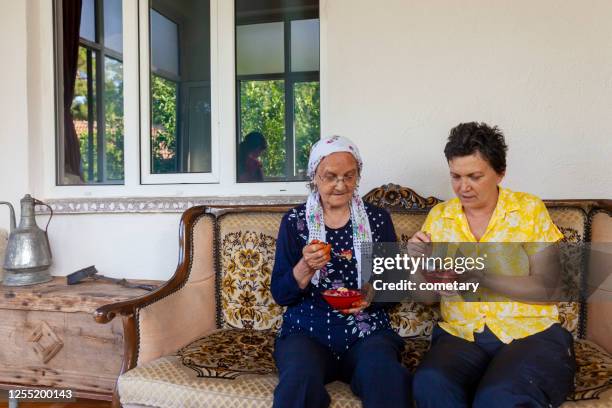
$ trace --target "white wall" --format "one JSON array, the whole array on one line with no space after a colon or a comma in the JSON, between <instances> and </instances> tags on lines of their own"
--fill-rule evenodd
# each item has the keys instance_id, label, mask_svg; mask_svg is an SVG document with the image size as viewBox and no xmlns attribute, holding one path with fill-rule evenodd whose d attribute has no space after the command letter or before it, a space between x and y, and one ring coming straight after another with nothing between
<instances>
[{"instance_id":1,"label":"white wall","mask_svg":"<svg viewBox=\"0 0 612 408\"><path fill-rule=\"evenodd\" d=\"M26 3L21 1L0 0L0 53L3 57L0 80L0 201L9 201L16 204L30 184L29 175L30 169L28 113L27 58ZM6 228L8 224L8 210L3 205L0 209L0 227Z\"/></svg>"},{"instance_id":2,"label":"white wall","mask_svg":"<svg viewBox=\"0 0 612 408\"><path fill-rule=\"evenodd\" d=\"M322 121L325 134L337 133L349 136L359 144L366 162L362 191L391 181L412 187L419 193L447 198L451 195L442 151L449 128L462 121L478 120L498 125L505 131L509 147L507 187L532 192L546 198L612 198L612 174L608 160L612 155L612 33L612 3L607 0L574 1L540 0L536 1L440 0L433 2L401 0L321 0L321 41ZM50 76L37 72L42 53L49 50L51 40L37 30L41 0L0 0L0 51L4 57L0 106L0 199L15 202L26 192L43 192L42 177L42 137L51 134L46 124L53 107L40 102L52 85L38 78ZM179 214L99 215L58 215L51 224L50 235L54 253L53 273L61 276L92 263L109 276L158 279L168 279L177 264ZM0 210L0 228L9 225L6 210Z\"/></svg>"},{"instance_id":3,"label":"white wall","mask_svg":"<svg viewBox=\"0 0 612 408\"><path fill-rule=\"evenodd\" d=\"M168 279L175 271L178 260L178 227L181 214L110 214L60 215L55 217L49 229L49 236L54 258L50 272L54 275L65 275L90 265L95 265L100 274L107 276L136 278L141 279ZM44 217L39 217L42 223Z\"/></svg>"},{"instance_id":4,"label":"white wall","mask_svg":"<svg viewBox=\"0 0 612 408\"><path fill-rule=\"evenodd\" d=\"M585 197L612 197L612 173L609 162L612 151L612 41L612 2L607 0L575 1L540 0L536 1L445 0L429 1L403 0L327 0L322 3L321 17L325 28L321 73L324 83L324 117L326 130L355 138L366 159L365 187L370 188L390 180L412 187L422 193L449 197L451 193L447 180L443 146L449 129L461 121L483 121L500 126L505 132L509 146L507 186L519 190L529 191L546 198Z\"/></svg>"}]
</instances>

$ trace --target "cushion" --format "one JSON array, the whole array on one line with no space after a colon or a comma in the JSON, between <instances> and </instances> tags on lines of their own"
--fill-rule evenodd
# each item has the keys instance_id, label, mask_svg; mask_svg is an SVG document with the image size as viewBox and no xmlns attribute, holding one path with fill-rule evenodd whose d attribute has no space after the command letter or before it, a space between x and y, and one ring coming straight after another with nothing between
<instances>
[{"instance_id":1,"label":"cushion","mask_svg":"<svg viewBox=\"0 0 612 408\"><path fill-rule=\"evenodd\" d=\"M217 294L219 301L217 305L218 326L222 328L240 328L262 330L278 330L282 322L283 308L275 303L270 292L270 284L276 246L276 238L283 212L265 211L267 212L231 212L218 217L218 261Z\"/></svg>"},{"instance_id":2,"label":"cushion","mask_svg":"<svg viewBox=\"0 0 612 408\"><path fill-rule=\"evenodd\" d=\"M198 377L235 379L241 376L252 374L274 374L276 370L273 358L273 352L275 335L274 331L266 331L235 329L221 329L200 339L178 351L177 355L183 365L192 369L196 372ZM413 372L429 346L429 341L422 339L406 341L406 346L402 354L402 360Z\"/></svg>"},{"instance_id":3,"label":"cushion","mask_svg":"<svg viewBox=\"0 0 612 408\"><path fill-rule=\"evenodd\" d=\"M410 338L429 338L436 323L440 318L439 307L436 305L426 305L409 301L404 301L394 307L390 312L390 319L392 327L403 337ZM411 212L401 211L391 213L398 240L399 242L407 243L409 238L420 229L426 218L427 212Z\"/></svg>"},{"instance_id":4,"label":"cushion","mask_svg":"<svg viewBox=\"0 0 612 408\"><path fill-rule=\"evenodd\" d=\"M570 399L575 401L593 399L600 397L602 393L607 392L609 400L612 403L612 397L609 392L612 388L612 356L593 342L585 340L577 340L574 347L576 357L577 371L575 381L575 390Z\"/></svg>"},{"instance_id":5,"label":"cushion","mask_svg":"<svg viewBox=\"0 0 612 408\"><path fill-rule=\"evenodd\" d=\"M564 235L563 242L568 243L577 243L584 242L587 219L587 214L581 208L562 206L548 208L549 213L553 221ZM576 245L563 245L561 248L562 278L565 295L573 299L579 299L583 266L582 254L580 252L582 248ZM581 332L581 306L580 302L575 301L571 302L558 302L559 314L559 318L562 326L572 333L574 338L585 335Z\"/></svg>"},{"instance_id":6,"label":"cushion","mask_svg":"<svg viewBox=\"0 0 612 408\"><path fill-rule=\"evenodd\" d=\"M440 313L438 305L426 305L422 303L407 301L403 301L389 310L390 324L402 337L407 338L429 339L436 324L440 319Z\"/></svg>"},{"instance_id":7,"label":"cushion","mask_svg":"<svg viewBox=\"0 0 612 408\"><path fill-rule=\"evenodd\" d=\"M224 378L234 379L241 375L250 374L271 374L277 371L273 360L274 336L273 331L230 329L222 329L202 338L177 352L182 364L194 370L199 377Z\"/></svg>"},{"instance_id":8,"label":"cushion","mask_svg":"<svg viewBox=\"0 0 612 408\"><path fill-rule=\"evenodd\" d=\"M119 395L124 406L181 407L271 407L273 391L278 381L272 355L274 332L239 329L222 329L197 341L182 349L175 355L169 355L139 366L123 374L118 381ZM576 390L563 407L597 407L612 401L612 357L595 344L585 340L578 340L575 344L577 365ZM332 401L331 407L361 407L360 403L347 384L337 381L327 385ZM406 346L402 354L402 362L413 372L429 347L428 340L406 340ZM239 362L240 357L247 362Z\"/></svg>"}]
</instances>

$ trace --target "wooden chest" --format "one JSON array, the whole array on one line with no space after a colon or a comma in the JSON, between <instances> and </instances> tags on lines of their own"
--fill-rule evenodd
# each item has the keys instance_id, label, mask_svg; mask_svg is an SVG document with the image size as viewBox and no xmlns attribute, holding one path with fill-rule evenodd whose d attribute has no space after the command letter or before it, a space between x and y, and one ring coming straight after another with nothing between
<instances>
[{"instance_id":1,"label":"wooden chest","mask_svg":"<svg viewBox=\"0 0 612 408\"><path fill-rule=\"evenodd\" d=\"M136 297L148 292L141 289L130 289L111 283L93 281L67 286L65 277L55 277L51 282L29 287L0 287L0 388L6 389L29 386L68 388L74 390L78 397L111 400L114 387L121 366L123 351L123 330L120 318L104 325L94 322L93 311L103 305ZM150 281L137 283L160 283Z\"/></svg>"}]
</instances>

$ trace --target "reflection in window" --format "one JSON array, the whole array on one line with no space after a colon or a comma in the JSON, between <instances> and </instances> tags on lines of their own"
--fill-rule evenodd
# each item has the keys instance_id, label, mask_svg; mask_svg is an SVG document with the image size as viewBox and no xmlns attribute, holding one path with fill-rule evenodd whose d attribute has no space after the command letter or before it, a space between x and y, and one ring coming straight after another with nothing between
<instances>
[{"instance_id":1,"label":"reflection in window","mask_svg":"<svg viewBox=\"0 0 612 408\"><path fill-rule=\"evenodd\" d=\"M58 2L56 25L60 59L58 59L58 121L61 134L58 144L61 149L58 159L58 184L121 184L124 179L124 157L122 31L122 0L92 0L72 1L64 0Z\"/></svg>"},{"instance_id":2,"label":"reflection in window","mask_svg":"<svg viewBox=\"0 0 612 408\"><path fill-rule=\"evenodd\" d=\"M303 175L307 173L309 155L311 146L320 139L320 101L319 82L311 81L313 82L299 82L294 84L294 126L295 138L294 149L295 163L294 174Z\"/></svg>"},{"instance_id":3,"label":"reflection in window","mask_svg":"<svg viewBox=\"0 0 612 408\"><path fill-rule=\"evenodd\" d=\"M291 68L293 72L308 71L319 71L319 19L308 19L306 20L291 21Z\"/></svg>"},{"instance_id":4,"label":"reflection in window","mask_svg":"<svg viewBox=\"0 0 612 408\"><path fill-rule=\"evenodd\" d=\"M237 39L237 54L239 57L237 61L237 75L278 73L284 71L284 25L281 21L275 23L250 24L236 27Z\"/></svg>"},{"instance_id":5,"label":"reflection in window","mask_svg":"<svg viewBox=\"0 0 612 408\"><path fill-rule=\"evenodd\" d=\"M243 174L242 168L263 168L263 181L289 181L306 179L307 161L311 146L320 138L319 57L319 31L318 0L296 0L291 2L291 7L279 0L264 2L245 0L235 0L236 20L236 53L237 97L239 104L237 167L237 181L255 181L254 177ZM243 152L248 140L247 136L255 132L261 133L266 141L265 150L255 149L255 153ZM250 160L251 166L246 165L242 160Z\"/></svg>"},{"instance_id":6,"label":"reflection in window","mask_svg":"<svg viewBox=\"0 0 612 408\"><path fill-rule=\"evenodd\" d=\"M267 147L261 156L254 157L251 151L240 152L240 148L245 149L249 146L241 143L238 150L238 168L249 168L245 160L257 160L262 162L264 177L285 177L286 142L285 129L285 106L284 102L285 90L285 84L283 80L266 80L252 81L242 80L240 84L240 128L250 131L259 131L266 139ZM237 181L252 180L248 175L242 175Z\"/></svg>"},{"instance_id":7,"label":"reflection in window","mask_svg":"<svg viewBox=\"0 0 612 408\"><path fill-rule=\"evenodd\" d=\"M173 0L152 0L150 11L150 63L151 127L150 132L151 154L151 174L211 172L210 73L210 54L209 1Z\"/></svg>"},{"instance_id":8,"label":"reflection in window","mask_svg":"<svg viewBox=\"0 0 612 408\"><path fill-rule=\"evenodd\" d=\"M104 0L104 35L106 48L107 47L121 54L123 50L122 15L122 0Z\"/></svg>"},{"instance_id":9,"label":"reflection in window","mask_svg":"<svg viewBox=\"0 0 612 408\"><path fill-rule=\"evenodd\" d=\"M153 74L151 78L152 82L152 125L151 132L153 161L152 162L153 168L155 173L171 173L176 172L177 166L176 144L177 114L177 83L157 75Z\"/></svg>"}]
</instances>

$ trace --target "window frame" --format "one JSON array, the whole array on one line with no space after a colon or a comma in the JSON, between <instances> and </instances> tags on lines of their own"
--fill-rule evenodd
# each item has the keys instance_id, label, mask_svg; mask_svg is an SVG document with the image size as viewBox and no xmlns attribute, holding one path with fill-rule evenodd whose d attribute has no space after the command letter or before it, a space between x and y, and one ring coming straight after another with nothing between
<instances>
[{"instance_id":1,"label":"window frame","mask_svg":"<svg viewBox=\"0 0 612 408\"><path fill-rule=\"evenodd\" d=\"M213 124L219 131L220 136L217 157L218 162L227 164L218 167L219 181L214 183L171 183L145 184L141 182L141 112L140 97L142 90L139 81L141 74L139 1L123 1L124 137L124 185L100 184L57 185L57 160L63 162L63 151L57 147L57 132L61 131L55 109L57 102L62 103L61 96L55 87L56 71L55 61L62 58L61 47L56 46L54 10L57 0L34 4L32 18L37 21L31 39L34 49L39 51L32 56L40 62L31 66L31 77L36 79L36 86L29 89L34 102L32 130L39 134L40 146L33 146L32 155L33 192L46 199L125 197L222 197L303 196L307 191L303 182L236 183L235 155L236 147L235 88L234 34L235 28L234 1L211 0L211 18L217 29L217 42L210 45L216 50L216 60L211 59L211 69L217 72L218 91L211 102L219 107L219 113ZM321 31L321 67L325 67L325 19L322 13L320 17ZM321 112L326 104L325 72L321 69ZM326 116L321 114L321 133L325 134ZM321 6L328 0L321 0Z\"/></svg>"},{"instance_id":2,"label":"window frame","mask_svg":"<svg viewBox=\"0 0 612 408\"><path fill-rule=\"evenodd\" d=\"M55 186L78 186L125 185L125 153L124 157L124 172L122 180L107 180L106 163L106 149L99 149L93 154L97 156L96 164L98 173L98 181L91 183L80 183L62 184L65 174L64 138L65 130L64 118L63 85L63 62L63 33L59 29L63 24L62 5L64 0L54 0L53 5L53 23L54 74L55 96L54 113L56 117L55 136L56 150L58 154L55 158ZM105 46L104 11L103 0L94 0L94 31L95 41L91 41L79 36L79 48L83 48L88 52L95 53L96 65L93 71L95 78L95 86L94 91L95 99L96 145L102 146L106 145L105 112L104 98L105 94L105 73L106 57L121 62L123 72L123 54ZM91 117L91 104L88 104L89 115L88 122L90 143L93 138L93 123ZM90 165L88 172L93 175L92 161L89 161ZM88 68L88 94L91 79Z\"/></svg>"},{"instance_id":3,"label":"window frame","mask_svg":"<svg viewBox=\"0 0 612 408\"><path fill-rule=\"evenodd\" d=\"M241 81L249 81L284 80L285 114L284 122L285 130L285 150L286 154L285 167L285 177L266 177L261 183L286 182L303 182L308 180L295 175L295 109L294 103L295 99L294 88L295 83L310 82L318 82L320 87L321 54L320 47L320 29L319 33L319 71L304 71L292 72L291 67L291 21L315 19L312 15L304 14L285 13L282 20L271 18L256 18L251 22L238 24L236 13L234 13L234 58L236 126L235 139L236 146L238 146L243 132L241 128L242 123L241 110ZM238 75L238 58L237 33L239 25L261 24L277 22L283 22L284 57L284 71L280 73ZM234 153L236 160L235 166L236 175L238 174L237 148ZM322 121L320 116L319 121L320 129ZM320 13L316 18L320 22ZM238 181L236 176L236 183L245 184Z\"/></svg>"},{"instance_id":4,"label":"window frame","mask_svg":"<svg viewBox=\"0 0 612 408\"><path fill-rule=\"evenodd\" d=\"M150 10L153 9L165 17L176 23L178 27L179 45L181 34L181 23L164 12L152 7L151 0L138 0L139 29L140 71L140 125L141 129L140 140L141 157L140 162L140 184L196 184L219 183L219 146L220 130L218 125L219 121L218 87L215 82L219 80L216 61L218 57L218 50L215 45L218 41L218 26L215 18L218 5L216 0L210 0L210 59L211 63L210 70L211 128L211 172L171 173L152 173L151 153L151 105L152 101L151 88L152 65L150 43ZM179 86L177 88L177 100L181 98ZM180 114L177 109L177 116Z\"/></svg>"},{"instance_id":5,"label":"window frame","mask_svg":"<svg viewBox=\"0 0 612 408\"><path fill-rule=\"evenodd\" d=\"M151 113L153 110L153 104L151 80L154 75L161 79L173 83L176 95L176 107L175 111L176 119L176 124L181 123L180 101L182 97L179 84L181 80L180 73L181 67L180 52L177 60L179 74L176 75L168 71L159 69L153 70L152 56L150 51L149 65L149 83L148 92L150 100L150 104L148 105L149 113L148 143L150 148L152 144L153 128L152 124ZM155 11L159 15L176 25L177 31L177 51L180 51L182 23L174 16L169 16L166 10L157 9L153 6L151 1L149 1L149 11L147 15L150 27L151 21L151 10ZM177 128L175 136L177 143L175 161L177 166L180 159L178 153L178 138L181 131ZM150 50L151 38L148 32L148 49ZM154 174L161 174L159 173L151 173ZM151 169L152 165L148 168Z\"/></svg>"}]
</instances>

